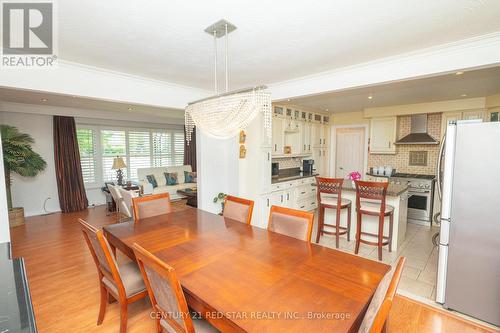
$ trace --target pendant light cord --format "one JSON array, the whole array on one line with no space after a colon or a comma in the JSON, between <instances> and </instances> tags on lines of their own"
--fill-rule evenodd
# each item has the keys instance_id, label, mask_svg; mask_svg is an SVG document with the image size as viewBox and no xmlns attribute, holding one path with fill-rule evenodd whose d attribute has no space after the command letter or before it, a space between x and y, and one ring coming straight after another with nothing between
<instances>
[{"instance_id":1,"label":"pendant light cord","mask_svg":"<svg viewBox=\"0 0 500 333\"><path fill-rule=\"evenodd\" d=\"M229 90L229 83L228 64L228 26L229 25L225 24L225 91L228 92Z\"/></svg>"},{"instance_id":2,"label":"pendant light cord","mask_svg":"<svg viewBox=\"0 0 500 333\"><path fill-rule=\"evenodd\" d=\"M217 71L217 31L215 30L213 31L214 39L214 87L215 93L216 95L218 94L218 90Z\"/></svg>"}]
</instances>

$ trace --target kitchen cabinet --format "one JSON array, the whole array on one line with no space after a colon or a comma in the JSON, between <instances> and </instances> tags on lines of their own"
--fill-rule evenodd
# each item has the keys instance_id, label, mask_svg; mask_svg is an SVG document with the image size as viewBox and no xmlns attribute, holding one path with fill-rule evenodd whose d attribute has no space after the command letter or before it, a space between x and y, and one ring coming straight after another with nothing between
<instances>
[{"instance_id":1,"label":"kitchen cabinet","mask_svg":"<svg viewBox=\"0 0 500 333\"><path fill-rule=\"evenodd\" d=\"M301 142L302 149L302 153L311 153L312 151L311 138L311 131L312 125L311 123L306 121L302 123L303 128L301 138L302 136L302 144Z\"/></svg>"},{"instance_id":2,"label":"kitchen cabinet","mask_svg":"<svg viewBox=\"0 0 500 333\"><path fill-rule=\"evenodd\" d=\"M394 144L396 140L397 122L397 117L377 117L371 119L370 124L370 153L375 154L396 154L396 148Z\"/></svg>"},{"instance_id":3,"label":"kitchen cabinet","mask_svg":"<svg viewBox=\"0 0 500 333\"><path fill-rule=\"evenodd\" d=\"M311 128L311 144L313 148L317 148L322 147L323 137L324 139L323 127L321 123L317 123L313 122Z\"/></svg>"},{"instance_id":4,"label":"kitchen cabinet","mask_svg":"<svg viewBox=\"0 0 500 333\"><path fill-rule=\"evenodd\" d=\"M324 124L320 126L322 127L321 131L321 138L320 138L322 142L321 145L321 147L329 147L329 145L330 139L329 141L330 135L330 125L328 124Z\"/></svg>"},{"instance_id":5,"label":"kitchen cabinet","mask_svg":"<svg viewBox=\"0 0 500 333\"><path fill-rule=\"evenodd\" d=\"M473 111L467 111L463 112L462 119L465 120L481 119L484 120L485 118L485 111L483 110L477 110Z\"/></svg>"},{"instance_id":6,"label":"kitchen cabinet","mask_svg":"<svg viewBox=\"0 0 500 333\"><path fill-rule=\"evenodd\" d=\"M283 154L284 152L283 148L284 146L284 138L285 132L284 134L285 126L285 118L277 117L279 116L274 116L272 122L272 150L273 154Z\"/></svg>"},{"instance_id":7,"label":"kitchen cabinet","mask_svg":"<svg viewBox=\"0 0 500 333\"><path fill-rule=\"evenodd\" d=\"M327 177L329 176L329 149L327 148L313 148L312 157L312 158L315 162L314 167L316 171L320 176Z\"/></svg>"},{"instance_id":8,"label":"kitchen cabinet","mask_svg":"<svg viewBox=\"0 0 500 333\"><path fill-rule=\"evenodd\" d=\"M446 112L442 114L441 136L444 136L445 131L448 124L451 121L465 120L482 119L484 120L486 116L486 112L483 110L471 110L473 111L455 112Z\"/></svg>"}]
</instances>

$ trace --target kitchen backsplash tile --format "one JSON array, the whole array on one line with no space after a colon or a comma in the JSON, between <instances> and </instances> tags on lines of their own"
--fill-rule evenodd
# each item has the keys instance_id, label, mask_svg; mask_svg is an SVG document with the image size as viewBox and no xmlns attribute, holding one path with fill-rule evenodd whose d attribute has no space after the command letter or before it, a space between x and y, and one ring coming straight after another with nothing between
<instances>
[{"instance_id":1,"label":"kitchen backsplash tile","mask_svg":"<svg viewBox=\"0 0 500 333\"><path fill-rule=\"evenodd\" d=\"M283 158L274 158L273 157L272 162L278 162L279 164L279 169L288 169L293 168L302 167L302 158L294 157L285 157Z\"/></svg>"},{"instance_id":2,"label":"kitchen backsplash tile","mask_svg":"<svg viewBox=\"0 0 500 333\"><path fill-rule=\"evenodd\" d=\"M398 171L396 172L422 174L435 174L437 161L439 153L439 145L398 145L396 148L396 154L392 155L373 154L369 154L368 162L368 166L371 167L385 166L390 165ZM440 142L441 138L441 123L442 114L428 114L428 134ZM427 151L427 166L410 166L410 151ZM400 116L398 119L398 131L397 140L410 133L411 116Z\"/></svg>"}]
</instances>

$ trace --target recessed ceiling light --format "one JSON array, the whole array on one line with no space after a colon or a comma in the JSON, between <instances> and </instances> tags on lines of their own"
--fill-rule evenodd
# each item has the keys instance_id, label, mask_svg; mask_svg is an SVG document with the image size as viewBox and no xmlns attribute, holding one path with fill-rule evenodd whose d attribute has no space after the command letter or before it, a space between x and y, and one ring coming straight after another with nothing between
<instances>
[{"instance_id":1,"label":"recessed ceiling light","mask_svg":"<svg viewBox=\"0 0 500 333\"><path fill-rule=\"evenodd\" d=\"M468 95L466 94L461 94L461 97L466 97Z\"/></svg>"},{"instance_id":2,"label":"recessed ceiling light","mask_svg":"<svg viewBox=\"0 0 500 333\"><path fill-rule=\"evenodd\" d=\"M459 71L454 74L456 75L461 75L465 73L463 71Z\"/></svg>"},{"instance_id":3,"label":"recessed ceiling light","mask_svg":"<svg viewBox=\"0 0 500 333\"><path fill-rule=\"evenodd\" d=\"M373 97L374 96L370 95L369 94L368 99L372 100L370 99L373 99Z\"/></svg>"},{"instance_id":4,"label":"recessed ceiling light","mask_svg":"<svg viewBox=\"0 0 500 333\"><path fill-rule=\"evenodd\" d=\"M329 111L328 107L326 110L325 108L325 111Z\"/></svg>"},{"instance_id":5,"label":"recessed ceiling light","mask_svg":"<svg viewBox=\"0 0 500 333\"><path fill-rule=\"evenodd\" d=\"M41 100L42 102L46 102L49 100L46 98L42 98Z\"/></svg>"},{"instance_id":6,"label":"recessed ceiling light","mask_svg":"<svg viewBox=\"0 0 500 333\"><path fill-rule=\"evenodd\" d=\"M128 110L131 111L134 109L132 107L128 107Z\"/></svg>"}]
</instances>

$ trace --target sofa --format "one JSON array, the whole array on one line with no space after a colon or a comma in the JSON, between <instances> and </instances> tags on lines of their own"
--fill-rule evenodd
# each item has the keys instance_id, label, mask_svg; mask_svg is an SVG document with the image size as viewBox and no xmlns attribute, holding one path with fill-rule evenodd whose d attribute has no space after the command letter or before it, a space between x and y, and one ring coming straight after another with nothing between
<instances>
[{"instance_id":1,"label":"sofa","mask_svg":"<svg viewBox=\"0 0 500 333\"><path fill-rule=\"evenodd\" d=\"M174 200L182 198L177 192L177 190L189 188L193 189L197 187L197 183L186 183L185 178L184 171L192 172L192 169L190 165L184 165L180 166L162 167L139 168L137 169L139 182L143 189L143 194L152 194L169 193L171 200ZM177 173L178 179L178 185L166 185L166 179L164 175L165 172L172 173ZM146 175L154 175L158 186L154 189L152 184L147 179Z\"/></svg>"}]
</instances>

